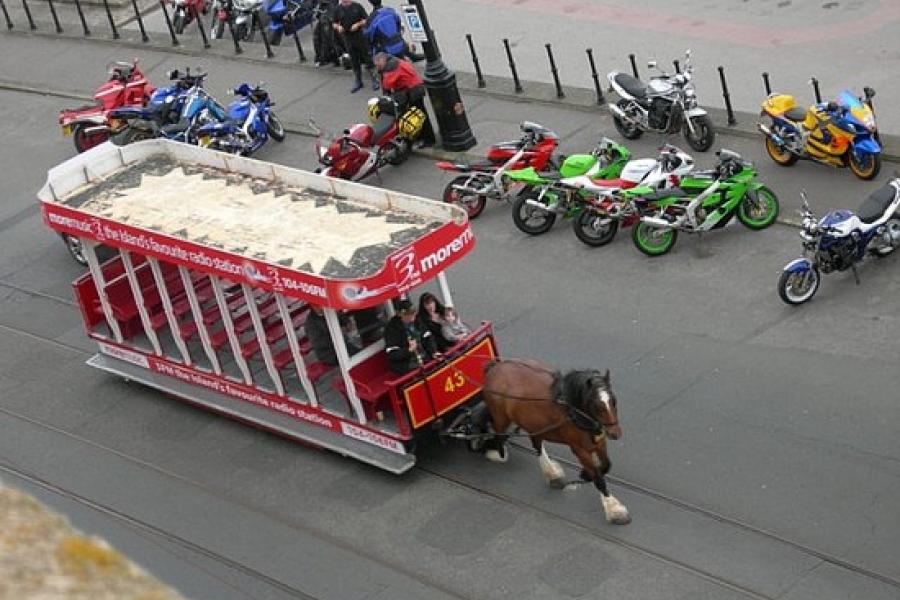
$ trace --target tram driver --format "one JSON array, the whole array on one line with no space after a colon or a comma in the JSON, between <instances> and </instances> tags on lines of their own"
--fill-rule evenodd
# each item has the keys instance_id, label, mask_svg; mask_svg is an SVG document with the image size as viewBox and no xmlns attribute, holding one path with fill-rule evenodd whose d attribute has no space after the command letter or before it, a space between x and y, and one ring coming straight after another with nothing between
<instances>
[{"instance_id":1,"label":"tram driver","mask_svg":"<svg viewBox=\"0 0 900 600\"><path fill-rule=\"evenodd\" d=\"M396 314L387 322L384 332L385 349L390 370L399 375L413 371L432 359L440 357L433 336L430 331L420 329L416 323L417 308L408 298L398 302Z\"/></svg>"}]
</instances>

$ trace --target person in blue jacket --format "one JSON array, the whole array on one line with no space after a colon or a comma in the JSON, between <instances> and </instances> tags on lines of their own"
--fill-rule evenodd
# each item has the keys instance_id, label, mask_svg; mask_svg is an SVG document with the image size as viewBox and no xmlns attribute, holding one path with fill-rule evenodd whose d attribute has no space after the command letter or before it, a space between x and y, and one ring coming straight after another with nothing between
<instances>
[{"instance_id":1,"label":"person in blue jacket","mask_svg":"<svg viewBox=\"0 0 900 600\"><path fill-rule=\"evenodd\" d=\"M364 31L365 35L369 42L373 56L381 51L399 58L408 58L413 61L423 60L424 56L411 53L407 44L402 35L402 26L400 16L393 8L382 6L382 0L369 0L373 8L372 12L369 16Z\"/></svg>"}]
</instances>

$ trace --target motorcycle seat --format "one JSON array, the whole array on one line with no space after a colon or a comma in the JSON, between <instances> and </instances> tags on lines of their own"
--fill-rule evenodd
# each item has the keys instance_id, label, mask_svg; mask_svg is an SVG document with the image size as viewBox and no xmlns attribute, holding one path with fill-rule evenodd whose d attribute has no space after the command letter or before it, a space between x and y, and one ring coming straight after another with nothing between
<instances>
[{"instance_id":1,"label":"motorcycle seat","mask_svg":"<svg viewBox=\"0 0 900 600\"><path fill-rule=\"evenodd\" d=\"M640 80L632 76L625 73L618 73L614 78L617 84L621 86L624 90L636 98L646 98L647 86Z\"/></svg>"},{"instance_id":2,"label":"motorcycle seat","mask_svg":"<svg viewBox=\"0 0 900 600\"><path fill-rule=\"evenodd\" d=\"M645 201L654 201L661 200L672 197L676 197L680 198L689 196L686 192L680 188L671 188L669 189L663 189L641 196L641 199Z\"/></svg>"},{"instance_id":3,"label":"motorcycle seat","mask_svg":"<svg viewBox=\"0 0 900 600\"><path fill-rule=\"evenodd\" d=\"M807 111L799 106L795 106L790 108L784 112L784 117L789 120L796 122L801 122L805 120Z\"/></svg>"},{"instance_id":4,"label":"motorcycle seat","mask_svg":"<svg viewBox=\"0 0 900 600\"><path fill-rule=\"evenodd\" d=\"M493 145L494 148L498 150L504 150L517 151L524 147L524 142L520 140L512 140L498 143Z\"/></svg>"},{"instance_id":5,"label":"motorcycle seat","mask_svg":"<svg viewBox=\"0 0 900 600\"><path fill-rule=\"evenodd\" d=\"M455 163L455 167L460 171L464 172L477 171L483 172L484 171L497 171L498 165L486 160L484 161L476 161L468 163Z\"/></svg>"},{"instance_id":6,"label":"motorcycle seat","mask_svg":"<svg viewBox=\"0 0 900 600\"><path fill-rule=\"evenodd\" d=\"M394 118L387 115L380 115L372 126L373 130L373 143L377 143L390 129L394 124Z\"/></svg>"},{"instance_id":7,"label":"motorcycle seat","mask_svg":"<svg viewBox=\"0 0 900 600\"><path fill-rule=\"evenodd\" d=\"M169 136L181 133L187 130L191 125L189 120L185 119L173 124L164 125L159 129L164 135Z\"/></svg>"},{"instance_id":8,"label":"motorcycle seat","mask_svg":"<svg viewBox=\"0 0 900 600\"><path fill-rule=\"evenodd\" d=\"M890 184L886 184L885 186L875 191L863 201L857 212L858 218L864 223L873 223L883 216L884 212L894 200L897 192L896 188Z\"/></svg>"},{"instance_id":9,"label":"motorcycle seat","mask_svg":"<svg viewBox=\"0 0 900 600\"><path fill-rule=\"evenodd\" d=\"M613 188L622 188L627 187L628 182L620 178L615 179L592 179L592 183L598 187Z\"/></svg>"}]
</instances>

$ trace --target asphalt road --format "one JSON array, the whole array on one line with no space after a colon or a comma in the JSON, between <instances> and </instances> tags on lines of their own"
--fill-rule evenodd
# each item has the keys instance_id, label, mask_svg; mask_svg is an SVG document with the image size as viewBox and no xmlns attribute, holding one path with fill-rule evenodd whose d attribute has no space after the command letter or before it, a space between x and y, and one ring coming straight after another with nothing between
<instances>
[{"instance_id":1,"label":"asphalt road","mask_svg":"<svg viewBox=\"0 0 900 600\"><path fill-rule=\"evenodd\" d=\"M281 597L251 576L255 572L315 598L560 598L900 598L900 515L896 509L900 483L897 384L900 267L896 256L865 265L859 287L848 274L827 278L814 303L797 310L784 306L773 291L781 266L799 252L795 229L779 226L755 234L736 225L698 239L684 236L670 255L653 261L637 253L626 235L599 251L582 246L565 223L538 239L516 231L504 206L493 204L474 225L478 244L473 256L449 272L464 319L492 319L504 356L535 356L562 367L610 367L626 436L612 447L615 492L632 510L634 522L623 529L605 525L594 491L555 492L542 485L534 458L519 452L502 468L454 447L423 450L419 469L403 479L390 477L327 453L315 452L173 402L152 391L122 383L82 365L89 351L68 286L80 271L39 218L34 196L48 167L72 155L70 144L60 140L54 114L71 100L0 91L4 202L0 209L0 460L206 549L205 561L181 561L201 571L227 571L234 563L248 570L227 590L205 591L193 569L135 546L136 559L197 598ZM866 187L847 174L803 164L790 171L762 165L762 179L786 199L805 186L824 203L854 205ZM383 185L434 197L446 180L424 160L383 173ZM482 141L512 131L518 116L482 97L468 106ZM259 158L310 168L311 139L294 136L264 149ZM54 69L89 89L97 71L86 45L78 66L67 66L73 52L59 49ZM579 148L596 134L559 109L546 116L571 126L566 143ZM729 139L722 141L758 161L758 141ZM80 520L88 528L106 529L115 541L121 526ZM303 110L326 112L311 94ZM655 140L635 144L637 154L651 152ZM344 98L334 108L344 119ZM161 72L164 61L147 61Z\"/></svg>"}]
</instances>

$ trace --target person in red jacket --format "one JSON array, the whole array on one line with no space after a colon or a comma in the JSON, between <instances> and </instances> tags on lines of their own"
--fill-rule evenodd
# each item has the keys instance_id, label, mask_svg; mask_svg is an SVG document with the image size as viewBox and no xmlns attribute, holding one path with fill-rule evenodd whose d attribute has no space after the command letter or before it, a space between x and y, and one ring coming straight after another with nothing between
<instances>
[{"instance_id":1,"label":"person in red jacket","mask_svg":"<svg viewBox=\"0 0 900 600\"><path fill-rule=\"evenodd\" d=\"M432 146L436 143L435 136L424 101L426 92L423 80L410 62L398 58L384 52L380 52L374 56L374 64L381 76L381 87L384 92L391 94L403 110L410 105L421 109L426 117L419 138L421 146Z\"/></svg>"}]
</instances>

